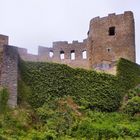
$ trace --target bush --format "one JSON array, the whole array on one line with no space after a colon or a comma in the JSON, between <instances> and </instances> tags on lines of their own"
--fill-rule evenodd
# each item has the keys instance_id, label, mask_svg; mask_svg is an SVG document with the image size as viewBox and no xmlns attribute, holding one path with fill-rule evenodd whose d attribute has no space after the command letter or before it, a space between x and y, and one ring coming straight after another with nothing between
<instances>
[{"instance_id":1,"label":"bush","mask_svg":"<svg viewBox=\"0 0 140 140\"><path fill-rule=\"evenodd\" d=\"M132 97L139 96L140 98L140 88L139 87L135 87L134 89L129 90L128 95L127 93L128 100L134 98Z\"/></svg>"},{"instance_id":2,"label":"bush","mask_svg":"<svg viewBox=\"0 0 140 140\"><path fill-rule=\"evenodd\" d=\"M8 139L2 136L0 136L0 140L6 140Z\"/></svg>"},{"instance_id":3,"label":"bush","mask_svg":"<svg viewBox=\"0 0 140 140\"><path fill-rule=\"evenodd\" d=\"M128 101L124 106L123 109L125 110L123 111L129 114L133 115L137 113L140 113L140 97L136 96L131 99L129 100Z\"/></svg>"},{"instance_id":4,"label":"bush","mask_svg":"<svg viewBox=\"0 0 140 140\"><path fill-rule=\"evenodd\" d=\"M77 109L73 110L72 109L68 104L69 103L63 103L64 99L56 99L56 100L46 103L41 107L37 108L36 111L37 114L41 122L43 122L43 123L48 125L46 126L50 129L55 130L59 135L63 135L68 134L71 132L71 128L72 126L75 122L76 117L77 113Z\"/></svg>"},{"instance_id":5,"label":"bush","mask_svg":"<svg viewBox=\"0 0 140 140\"><path fill-rule=\"evenodd\" d=\"M8 97L9 96L8 92L6 88L0 88L0 113L4 113L2 112L6 111L7 107Z\"/></svg>"},{"instance_id":6,"label":"bush","mask_svg":"<svg viewBox=\"0 0 140 140\"><path fill-rule=\"evenodd\" d=\"M23 106L27 105L25 106L29 105L27 103L28 98L32 93L30 87L25 84L24 81L20 80L18 82L18 98L17 102L18 100L18 105L25 105Z\"/></svg>"},{"instance_id":7,"label":"bush","mask_svg":"<svg viewBox=\"0 0 140 140\"><path fill-rule=\"evenodd\" d=\"M108 140L113 139L125 139L129 138L130 139L135 139L137 136L139 139L140 135L140 118L137 118L137 120L134 116L133 118L126 114L120 113L115 113L117 112L111 113L100 112L92 111L87 112L86 110L87 114L84 118L83 117L74 129L73 127L73 131L72 136L78 139L78 138L81 139L83 138L88 139Z\"/></svg>"}]
</instances>

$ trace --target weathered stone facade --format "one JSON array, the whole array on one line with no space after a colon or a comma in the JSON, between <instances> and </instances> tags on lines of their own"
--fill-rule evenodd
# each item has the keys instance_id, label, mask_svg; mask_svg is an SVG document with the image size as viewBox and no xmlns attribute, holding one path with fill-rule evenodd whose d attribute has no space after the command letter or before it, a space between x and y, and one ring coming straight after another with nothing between
<instances>
[{"instance_id":1,"label":"weathered stone facade","mask_svg":"<svg viewBox=\"0 0 140 140\"><path fill-rule=\"evenodd\" d=\"M109 14L108 17L98 18L100 17L93 18L90 22L90 26L88 38L88 48L87 50L89 51L90 67L93 68L97 68L102 66L103 69L108 69L111 64L115 62L120 58L125 58L131 61L135 62L135 35L134 22L133 13L131 12L126 12L123 14L117 15L113 14Z\"/></svg>"},{"instance_id":2,"label":"weathered stone facade","mask_svg":"<svg viewBox=\"0 0 140 140\"><path fill-rule=\"evenodd\" d=\"M122 57L134 62L135 62L135 36L134 19L132 11L128 11L123 14L118 15L114 14L110 14L106 17L101 18L99 17L94 18L90 21L90 25L87 39L83 40L83 42L74 41L71 43L64 41L54 42L52 48L49 48L40 46L38 49L38 55L28 54L26 49L22 48L18 48L13 46L8 45L8 36L0 35L0 74L0 85L7 87L10 93L9 101L8 102L10 106L14 107L17 103L17 95L18 73L18 63L19 57L26 61L33 61L38 62L36 61L47 62L53 62L66 64L72 67L78 67L88 69L102 70L111 73L115 74L115 65L117 60Z\"/></svg>"},{"instance_id":3,"label":"weathered stone facade","mask_svg":"<svg viewBox=\"0 0 140 140\"><path fill-rule=\"evenodd\" d=\"M83 42L74 41L71 43L66 42L68 41L64 41L54 42L52 48L42 47L40 46L38 49L38 55L34 55L28 54L26 49L19 49L19 53L22 59L30 61L41 61L52 62L63 63L68 65L72 67L79 67L88 69L92 69L109 71L110 73L111 69L114 69L115 62L120 58L125 58L131 61L135 62L135 36L134 19L132 11L128 11L123 14L115 15L117 14L110 14L106 17L101 18L99 17L94 18L90 21L90 25L87 39L83 40ZM86 56L82 56L84 51L85 53ZM61 55L63 55L63 58L61 58Z\"/></svg>"},{"instance_id":4,"label":"weathered stone facade","mask_svg":"<svg viewBox=\"0 0 140 140\"><path fill-rule=\"evenodd\" d=\"M39 59L37 60L42 61L48 61L52 62L68 64L69 66L74 67L88 68L89 67L88 64L88 59L83 59L82 54L84 52L86 53L87 51L87 46L86 48L87 42L87 40L83 40L83 42L73 41L72 43L64 42L54 42L53 44L53 48L49 48L41 47L40 45L38 52L39 52L38 56L39 54ZM49 53L52 53L52 55L51 57ZM85 55L86 58L86 54ZM61 56L62 54L62 58Z\"/></svg>"},{"instance_id":5,"label":"weathered stone facade","mask_svg":"<svg viewBox=\"0 0 140 140\"><path fill-rule=\"evenodd\" d=\"M9 106L14 107L17 105L17 92L18 84L17 86L18 82L18 60L19 60L18 58L19 54L18 56L18 51L17 47L12 46L8 45L8 37L5 36L2 36L2 40L4 40L3 38L5 37L5 43L4 41L1 43L4 43L0 45L0 47L1 53L0 51L1 56L0 57L1 57L0 62L1 60L0 65L0 85L7 88L10 94L9 93L9 98L8 102Z\"/></svg>"}]
</instances>

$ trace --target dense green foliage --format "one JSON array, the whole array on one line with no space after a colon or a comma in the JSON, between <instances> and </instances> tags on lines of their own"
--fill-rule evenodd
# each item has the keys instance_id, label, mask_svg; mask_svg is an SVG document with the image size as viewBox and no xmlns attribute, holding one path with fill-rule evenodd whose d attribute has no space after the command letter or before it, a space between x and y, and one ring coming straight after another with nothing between
<instances>
[{"instance_id":1,"label":"dense green foliage","mask_svg":"<svg viewBox=\"0 0 140 140\"><path fill-rule=\"evenodd\" d=\"M131 139L134 139L134 137L139 137L140 135L140 130L139 123L137 119L138 118L132 118L135 120L131 120L131 118L127 115L119 113L110 113L92 112L88 112L88 116L83 119L78 125L78 127L75 133L75 134L81 138L92 139L92 138L96 140L108 140L112 138L113 139L121 138L128 139L123 137L131 137ZM137 121L137 125L136 123Z\"/></svg>"},{"instance_id":2,"label":"dense green foliage","mask_svg":"<svg viewBox=\"0 0 140 140\"><path fill-rule=\"evenodd\" d=\"M125 95L124 100L124 102L121 108L122 108L123 111L128 114L132 116L133 116L138 113L140 113L140 87L138 86L134 88L128 91L129 92Z\"/></svg>"},{"instance_id":3,"label":"dense green foliage","mask_svg":"<svg viewBox=\"0 0 140 140\"><path fill-rule=\"evenodd\" d=\"M137 64L125 59L121 58L118 63L117 68L117 76L121 79L124 86L127 90L133 88L139 84L140 84L140 66Z\"/></svg>"},{"instance_id":4,"label":"dense green foliage","mask_svg":"<svg viewBox=\"0 0 140 140\"><path fill-rule=\"evenodd\" d=\"M127 98L130 99L131 99L136 96L140 96L140 87L138 86L136 86L136 87L128 91Z\"/></svg>"},{"instance_id":5,"label":"dense green foliage","mask_svg":"<svg viewBox=\"0 0 140 140\"><path fill-rule=\"evenodd\" d=\"M72 109L68 103L64 104L57 102L61 100L59 99L54 100L54 104L50 103L46 103L44 106L39 108L34 112L30 109L18 108L10 111L5 114L0 116L0 138L3 140L60 140L117 140L115 139L122 140L129 140L140 139L140 118L136 116L132 118L128 115L121 113L106 113L87 110L81 110L80 112ZM77 111L82 114L78 116Z\"/></svg>"},{"instance_id":6,"label":"dense green foliage","mask_svg":"<svg viewBox=\"0 0 140 140\"><path fill-rule=\"evenodd\" d=\"M118 62L117 76L113 76L105 73L98 73L94 71L89 71L81 69L73 69L65 65L50 63L43 63L25 62L21 61L20 66L20 71L21 75L18 87L18 101L19 107L8 111L0 115L0 140L117 140L140 140L140 118L138 113L140 113L140 95L139 66L133 63L123 59ZM0 99L1 103L5 105L7 97L3 90L0 95L2 95ZM119 112L111 112L119 109ZM125 102L121 102L123 97ZM119 108L121 104L123 106Z\"/></svg>"},{"instance_id":7,"label":"dense green foliage","mask_svg":"<svg viewBox=\"0 0 140 140\"><path fill-rule=\"evenodd\" d=\"M124 97L125 101L123 104L123 107L122 108L124 112L133 116L134 115L137 113L140 113L140 86L139 88L140 82L140 66L137 64L132 62L125 59L120 59L118 63L117 70L117 74L118 78L123 82L121 82L123 87L125 87L126 91L125 98Z\"/></svg>"},{"instance_id":8,"label":"dense green foliage","mask_svg":"<svg viewBox=\"0 0 140 140\"><path fill-rule=\"evenodd\" d=\"M88 108L89 107L95 109L99 109L103 111L114 111L118 109L121 100L123 95L123 91L124 91L118 78L112 75L107 74L103 73L98 73L94 71L89 71L81 69L74 69L67 66L58 64L41 62L22 62L20 65L21 73L21 77L24 82L24 84L28 85L31 91L28 97L28 100L31 105L36 108L41 106L46 102L55 98L67 96L73 96L79 105L82 105Z\"/></svg>"},{"instance_id":9,"label":"dense green foliage","mask_svg":"<svg viewBox=\"0 0 140 140\"><path fill-rule=\"evenodd\" d=\"M124 107L124 111L129 114L133 115L137 113L140 113L140 97L136 96L131 99L129 100L128 101Z\"/></svg>"},{"instance_id":10,"label":"dense green foliage","mask_svg":"<svg viewBox=\"0 0 140 140\"><path fill-rule=\"evenodd\" d=\"M7 107L7 103L9 95L7 89L6 88L2 88L1 86L0 91L0 113L2 113L6 111Z\"/></svg>"}]
</instances>

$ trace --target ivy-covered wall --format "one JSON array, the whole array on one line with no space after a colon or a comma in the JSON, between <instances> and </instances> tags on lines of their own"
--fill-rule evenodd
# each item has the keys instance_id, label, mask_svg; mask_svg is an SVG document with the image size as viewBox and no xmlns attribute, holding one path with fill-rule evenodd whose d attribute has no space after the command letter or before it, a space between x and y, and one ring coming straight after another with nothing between
<instances>
[{"instance_id":1,"label":"ivy-covered wall","mask_svg":"<svg viewBox=\"0 0 140 140\"><path fill-rule=\"evenodd\" d=\"M36 108L42 106L46 101L54 99L60 97L68 96L72 96L76 102L83 106L88 108L89 107L95 109L99 109L103 111L114 111L118 109L119 105L124 93L124 90L119 79L115 76L103 73L98 73L94 71L90 71L82 69L74 69L67 66L53 63L39 62L27 62L21 61L20 66L21 77L19 89L19 93L26 89L30 89L30 93L29 91L27 98L29 102L32 106Z\"/></svg>"},{"instance_id":2,"label":"ivy-covered wall","mask_svg":"<svg viewBox=\"0 0 140 140\"><path fill-rule=\"evenodd\" d=\"M99 109L103 111L114 111L118 109L124 95L130 89L140 84L140 66L137 64L129 61L125 59L119 59L117 66L117 76L115 76L103 73L99 73L95 71L91 71L82 69L74 69L65 65L58 64L54 63L40 62L28 62L20 61L20 68L21 78L19 84L19 95L26 96L27 100L32 106L36 108L42 106L46 102L53 99L66 96L72 96L75 101L81 105L87 108Z\"/></svg>"},{"instance_id":3,"label":"ivy-covered wall","mask_svg":"<svg viewBox=\"0 0 140 140\"><path fill-rule=\"evenodd\" d=\"M127 90L133 88L139 84L140 84L140 65L137 64L128 60L122 58L118 61L117 70L117 77L121 80L123 85L126 89Z\"/></svg>"}]
</instances>

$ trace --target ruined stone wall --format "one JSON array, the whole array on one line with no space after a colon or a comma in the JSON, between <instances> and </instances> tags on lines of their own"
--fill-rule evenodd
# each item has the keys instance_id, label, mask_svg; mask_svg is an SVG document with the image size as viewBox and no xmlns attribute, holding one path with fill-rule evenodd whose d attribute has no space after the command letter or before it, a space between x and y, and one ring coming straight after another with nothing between
<instances>
[{"instance_id":1,"label":"ruined stone wall","mask_svg":"<svg viewBox=\"0 0 140 140\"><path fill-rule=\"evenodd\" d=\"M27 49L23 48L18 48L18 52L21 58L22 59L26 61L30 61L37 62L38 60L38 55L29 54L27 51Z\"/></svg>"},{"instance_id":2,"label":"ruined stone wall","mask_svg":"<svg viewBox=\"0 0 140 140\"><path fill-rule=\"evenodd\" d=\"M53 46L54 47L50 48L39 46L38 51L38 55L29 54L27 51L27 49L22 48L18 48L18 51L21 58L26 61L31 61L38 62L36 61L45 62L53 62L57 63L66 64L72 67L78 67L82 68L89 69L89 58L87 48L87 40L83 40L83 42L74 41L71 43L69 43L66 41L53 42ZM64 59L61 58L62 52L64 53ZM72 52L74 56L72 57ZM84 53L86 54L83 54Z\"/></svg>"},{"instance_id":3,"label":"ruined stone wall","mask_svg":"<svg viewBox=\"0 0 140 140\"><path fill-rule=\"evenodd\" d=\"M17 95L18 73L18 52L16 47L7 45L4 45L0 47L3 49L1 65L0 81L0 85L7 88L9 92L9 98L8 103L10 107L15 107L17 104Z\"/></svg>"},{"instance_id":4,"label":"ruined stone wall","mask_svg":"<svg viewBox=\"0 0 140 140\"><path fill-rule=\"evenodd\" d=\"M88 69L89 68L87 48L87 40L82 41L84 42L73 41L72 43L64 42L55 42L53 43L53 47L51 48L42 47L40 46L38 51L39 55L39 61L55 62L58 63L66 64L72 67L77 67L84 68ZM61 58L62 52L64 53L64 59ZM83 54L85 51L84 57L83 59ZM50 53L52 53L52 56L50 56Z\"/></svg>"},{"instance_id":5,"label":"ruined stone wall","mask_svg":"<svg viewBox=\"0 0 140 140\"><path fill-rule=\"evenodd\" d=\"M125 58L131 61L135 62L135 35L134 22L133 13L128 11L129 12L124 12L124 14L117 15L113 14L110 14L106 17L101 18L99 17L94 18L90 21L90 25L88 39L88 49L89 53L90 67L93 68L94 68L103 63L103 61L110 61L110 63L116 61L120 58ZM113 27L114 29L114 36L113 33ZM111 30L111 35L110 33Z\"/></svg>"}]
</instances>

